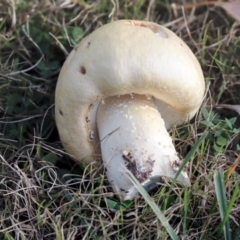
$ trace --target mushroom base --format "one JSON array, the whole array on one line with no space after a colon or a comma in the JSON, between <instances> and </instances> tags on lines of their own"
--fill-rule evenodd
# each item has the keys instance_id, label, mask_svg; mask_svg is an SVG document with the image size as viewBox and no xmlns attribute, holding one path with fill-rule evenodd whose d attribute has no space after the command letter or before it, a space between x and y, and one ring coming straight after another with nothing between
<instances>
[{"instance_id":1,"label":"mushroom base","mask_svg":"<svg viewBox=\"0 0 240 240\"><path fill-rule=\"evenodd\" d=\"M150 190L155 184L152 179L158 178L161 176L174 178L176 173L181 163L173 144L170 136L166 129L164 122L152 98L148 96L132 94L105 98L99 105L97 115L97 121L98 129L101 145L101 151L104 166L106 170L106 174L115 192L120 194L125 199L132 199L136 196L137 192L128 173L130 171L140 183L144 186L146 190ZM182 171L176 181L188 186L190 182L186 172Z\"/></svg>"}]
</instances>

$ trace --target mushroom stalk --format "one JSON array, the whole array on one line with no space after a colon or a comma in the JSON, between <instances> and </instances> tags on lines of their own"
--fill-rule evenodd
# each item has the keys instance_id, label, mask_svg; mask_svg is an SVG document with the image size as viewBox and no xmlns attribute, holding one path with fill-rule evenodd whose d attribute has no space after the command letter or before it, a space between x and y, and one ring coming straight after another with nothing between
<instances>
[{"instance_id":1,"label":"mushroom stalk","mask_svg":"<svg viewBox=\"0 0 240 240\"><path fill-rule=\"evenodd\" d=\"M174 178L177 170L181 163L175 149L171 138L166 129L164 121L154 103L153 98L145 95L126 95L109 97L100 103L97 114L97 123L101 147L102 157L107 176L115 191L124 196L124 199L130 199L134 198L137 192L127 173L127 169L131 172L140 183L144 186L147 191L154 185L153 179L159 179L160 176ZM187 186L191 184L185 171L182 171L177 180Z\"/></svg>"}]
</instances>

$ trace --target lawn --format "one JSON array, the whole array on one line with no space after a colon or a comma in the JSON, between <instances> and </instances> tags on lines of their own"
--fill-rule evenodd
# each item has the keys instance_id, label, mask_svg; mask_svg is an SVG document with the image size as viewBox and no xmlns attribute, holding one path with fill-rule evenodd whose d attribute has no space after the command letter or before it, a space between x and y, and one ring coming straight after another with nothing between
<instances>
[{"instance_id":1,"label":"lawn","mask_svg":"<svg viewBox=\"0 0 240 240\"><path fill-rule=\"evenodd\" d=\"M0 0L0 7L0 229L0 239L58 239L186 239L229 239L236 240L240 238L240 118L235 105L240 105L240 23L222 8L213 4L204 4L203 0L196 1L140 0L85 0ZM170 29L185 41L197 57L202 67L207 87L204 101L196 117L186 124L172 128L170 132L179 155L189 165L188 172L191 182L191 187L185 188L169 180L160 183L158 188L149 193L150 197L144 193L132 201L122 201L113 193L104 173L89 166L85 169L75 163L63 149L56 128L54 116L54 94L59 72L67 56L77 43L91 32L106 23L118 19L133 19L153 21Z\"/></svg>"}]
</instances>

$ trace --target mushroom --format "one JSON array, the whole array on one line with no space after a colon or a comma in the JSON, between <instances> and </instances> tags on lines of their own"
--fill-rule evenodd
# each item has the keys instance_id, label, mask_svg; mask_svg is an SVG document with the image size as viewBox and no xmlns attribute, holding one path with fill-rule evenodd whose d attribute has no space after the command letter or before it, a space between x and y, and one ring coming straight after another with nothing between
<instances>
[{"instance_id":1,"label":"mushroom","mask_svg":"<svg viewBox=\"0 0 240 240\"><path fill-rule=\"evenodd\" d=\"M167 129L175 125L189 121L199 109L204 97L205 85L203 74L199 63L193 53L185 43L171 31L164 27L152 22L129 20L119 20L102 26L83 39L70 53L61 70L57 83L55 99L55 112L56 122L61 141L65 149L78 163L86 165L92 163L97 166L103 164L107 177L115 192L125 199L132 199L136 196L137 192L129 176L129 170L141 184L148 190L152 188L155 180L162 176L174 178L181 163ZM184 169L176 180L184 185L189 186L190 181Z\"/></svg>"}]
</instances>

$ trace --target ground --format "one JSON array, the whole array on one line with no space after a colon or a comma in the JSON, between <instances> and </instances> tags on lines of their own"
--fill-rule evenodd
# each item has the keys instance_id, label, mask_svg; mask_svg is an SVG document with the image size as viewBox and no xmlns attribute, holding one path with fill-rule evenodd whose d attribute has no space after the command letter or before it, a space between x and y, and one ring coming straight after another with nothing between
<instances>
[{"instance_id":1,"label":"ground","mask_svg":"<svg viewBox=\"0 0 240 240\"><path fill-rule=\"evenodd\" d=\"M75 1L65 0L54 1L46 0L0 0L0 7L0 178L0 239L170 239L177 235L181 239L232 239L240 239L240 186L239 169L236 163L240 148L240 119L237 112L226 108L220 108L218 104L240 104L240 24L222 8L213 4L198 4L194 1L120 0ZM188 172L191 179L191 188L184 188L166 180L159 187L149 194L156 205L152 206L150 200L139 197L132 201L121 202L113 192L103 174L97 175L95 171L88 171L75 164L64 151L59 139L54 119L54 93L58 75L64 60L73 47L85 36L95 29L110 21L122 18L148 20L164 25L173 31L187 43L198 59L202 67L207 87L204 102L197 116L188 124L174 127L171 131L177 150L184 160L189 162ZM172 228L161 222L162 212ZM174 233L170 238L169 231Z\"/></svg>"}]
</instances>

